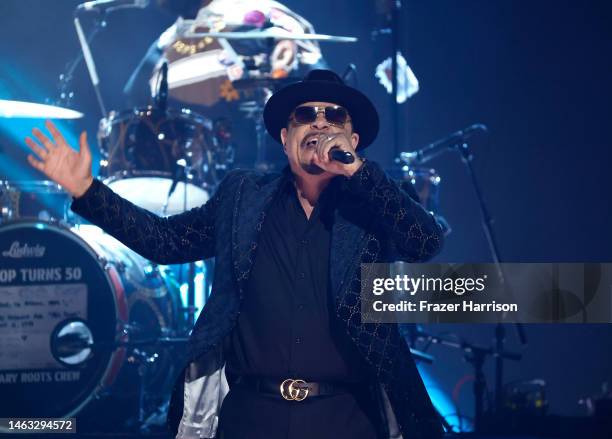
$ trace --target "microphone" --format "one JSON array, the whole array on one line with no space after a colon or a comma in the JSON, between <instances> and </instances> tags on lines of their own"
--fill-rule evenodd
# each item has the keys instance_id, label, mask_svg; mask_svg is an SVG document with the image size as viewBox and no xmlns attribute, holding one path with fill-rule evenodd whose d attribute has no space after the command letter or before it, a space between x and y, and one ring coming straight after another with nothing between
<instances>
[{"instance_id":1,"label":"microphone","mask_svg":"<svg viewBox=\"0 0 612 439\"><path fill-rule=\"evenodd\" d=\"M355 158L353 154L347 151L342 150L336 146L329 151L329 156L331 160L339 161L344 164L350 164L354 162Z\"/></svg>"},{"instance_id":2,"label":"microphone","mask_svg":"<svg viewBox=\"0 0 612 439\"><path fill-rule=\"evenodd\" d=\"M90 12L93 11L100 13L112 12L113 10L132 8L146 8L149 4L150 0L93 0L78 5L76 9L78 11Z\"/></svg>"},{"instance_id":3,"label":"microphone","mask_svg":"<svg viewBox=\"0 0 612 439\"><path fill-rule=\"evenodd\" d=\"M483 124L474 124L470 126L455 132L444 138L432 143L413 152L404 152L400 153L400 159L409 165L422 164L432 159L442 153L447 148L451 148L464 141L478 131L488 132L487 127Z\"/></svg>"}]
</instances>

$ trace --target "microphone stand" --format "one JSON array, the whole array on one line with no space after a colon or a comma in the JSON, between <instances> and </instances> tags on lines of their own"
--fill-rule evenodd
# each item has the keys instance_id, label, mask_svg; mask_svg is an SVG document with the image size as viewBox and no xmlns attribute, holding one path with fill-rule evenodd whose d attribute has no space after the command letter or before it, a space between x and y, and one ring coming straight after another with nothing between
<instances>
[{"instance_id":1,"label":"microphone stand","mask_svg":"<svg viewBox=\"0 0 612 439\"><path fill-rule=\"evenodd\" d=\"M465 165L476 194L481 215L482 226L486 237L490 252L493 258L501 285L507 286L501 265L498 246L493 229L493 219L486 206L480 185L477 178L472 165L472 161L474 156L466 139L462 140L464 141L455 149L461 154L462 160ZM509 357L503 355L506 329L502 323L498 322L495 329L495 348L493 352L495 356L495 411L498 415L501 414L503 407L503 382L504 360ZM522 323L516 322L515 325L521 344L525 345L527 341ZM481 416L477 416L476 421L477 432L480 425ZM476 367L479 362L476 356L474 366ZM482 392L480 387L476 393ZM477 415L482 415L478 413L478 407L477 406ZM481 411L483 407L479 407Z\"/></svg>"},{"instance_id":2,"label":"microphone stand","mask_svg":"<svg viewBox=\"0 0 612 439\"><path fill-rule=\"evenodd\" d=\"M494 347L485 347L446 336L435 335L422 330L417 325L411 329L412 333L410 335L413 340L422 339L427 341L428 346L432 343L457 349L462 351L464 356L465 361L471 364L474 370L474 375L475 379L473 389L475 409L474 422L475 430L478 434L482 429L482 423L484 411L484 400L486 388L486 379L483 368L487 356L492 356L496 358L496 362L500 360L507 360L518 361L522 358L521 354L505 351L496 343Z\"/></svg>"},{"instance_id":3,"label":"microphone stand","mask_svg":"<svg viewBox=\"0 0 612 439\"><path fill-rule=\"evenodd\" d=\"M450 149L459 152L477 197L483 229L496 270L499 281L510 293L501 265L498 245L494 235L493 226L494 221L487 208L481 188L472 164L474 155L468 143L468 139L476 128L486 132L486 126L479 124L475 124L467 128L454 133L419 150L415 153L402 153L403 158L408 163L414 159L420 165ZM504 359L509 358L504 355L504 349L506 329L501 322L496 324L495 333L495 347L490 353L495 356L495 411L499 416L503 409L503 385ZM515 321L514 325L521 345L528 344L523 324ZM481 401L478 401L476 425L479 429L482 409ZM481 366L482 361L478 355L472 359L476 372ZM482 391L480 382L475 390L476 396L480 395ZM395 160L399 162L400 158Z\"/></svg>"}]
</instances>

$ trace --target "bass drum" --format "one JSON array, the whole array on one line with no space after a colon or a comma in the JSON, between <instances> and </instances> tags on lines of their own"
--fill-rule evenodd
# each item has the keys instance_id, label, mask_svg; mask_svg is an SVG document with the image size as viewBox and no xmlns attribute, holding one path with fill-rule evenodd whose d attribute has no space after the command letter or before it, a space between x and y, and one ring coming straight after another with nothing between
<instances>
[{"instance_id":1,"label":"bass drum","mask_svg":"<svg viewBox=\"0 0 612 439\"><path fill-rule=\"evenodd\" d=\"M93 401L120 388L123 395L138 395L139 378L133 363L135 348L111 348L115 342L134 342L172 335L183 325L177 287L171 276L162 273L154 266L94 226L82 226L78 229L70 229L46 222L24 221L0 225L0 394L12 396L0 399L0 413L6 417L70 417L80 412ZM91 349L84 349L87 359L75 366L68 367L56 360L52 352L51 335L67 320L84 322L89 331L93 345ZM139 353L144 352L149 363L143 384L159 393L170 392L177 357L169 352L156 352L159 346L139 345Z\"/></svg>"},{"instance_id":2,"label":"bass drum","mask_svg":"<svg viewBox=\"0 0 612 439\"><path fill-rule=\"evenodd\" d=\"M46 221L53 219L58 220L67 220L68 210L71 197L57 184L51 181L42 180L36 181L26 180L0 181L0 222L12 221L12 220L29 218Z\"/></svg>"}]
</instances>

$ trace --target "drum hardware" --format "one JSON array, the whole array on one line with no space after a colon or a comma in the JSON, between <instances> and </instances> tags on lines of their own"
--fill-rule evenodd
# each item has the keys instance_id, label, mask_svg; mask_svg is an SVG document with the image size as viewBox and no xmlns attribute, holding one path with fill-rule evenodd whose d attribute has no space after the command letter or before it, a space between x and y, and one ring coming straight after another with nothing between
<instances>
[{"instance_id":1,"label":"drum hardware","mask_svg":"<svg viewBox=\"0 0 612 439\"><path fill-rule=\"evenodd\" d=\"M213 139L215 143L214 151L216 152L216 158L212 157L212 151L206 151L210 155L207 163L214 163L214 166L204 170L215 174L213 176L214 181L221 181L226 172L233 166L235 158L235 149L232 140L232 124L230 119L224 118L218 118L213 123L213 130L214 134Z\"/></svg>"},{"instance_id":2,"label":"drum hardware","mask_svg":"<svg viewBox=\"0 0 612 439\"><path fill-rule=\"evenodd\" d=\"M546 395L546 382L541 379L532 379L534 380L512 382L505 385L504 390L504 409L510 412L543 416L547 412L549 405Z\"/></svg>"},{"instance_id":3,"label":"drum hardware","mask_svg":"<svg viewBox=\"0 0 612 439\"><path fill-rule=\"evenodd\" d=\"M239 110L245 113L245 117L254 121L255 127L257 152L254 167L256 169L265 172L271 168L270 164L266 162L266 144L267 134L263 119L263 113L265 104L273 92L266 88L255 89L255 100L244 103L240 105Z\"/></svg>"},{"instance_id":4,"label":"drum hardware","mask_svg":"<svg viewBox=\"0 0 612 439\"><path fill-rule=\"evenodd\" d=\"M254 99L240 104L239 110L244 113L246 118L254 121L256 134L257 155L254 168L263 172L271 170L272 165L266 161L266 144L267 134L263 119L263 111L266 103L274 91L290 83L296 82L296 78L289 77L278 79L264 76L259 78L257 77L242 79L234 81L238 89L252 91Z\"/></svg>"},{"instance_id":5,"label":"drum hardware","mask_svg":"<svg viewBox=\"0 0 612 439\"><path fill-rule=\"evenodd\" d=\"M196 312L195 301L195 262L188 263L188 281L187 308L187 320L189 327L193 327L195 324L195 316ZM162 214L165 215L167 211L167 207L170 197L174 191L179 180L186 181L191 174L189 169L186 165L186 161L181 159L182 160L177 161L177 170L174 175L173 181L168 193L167 197L162 210ZM186 190L187 186L185 184L185 191L183 197L184 202L183 207L183 211L187 211L187 194Z\"/></svg>"},{"instance_id":6,"label":"drum hardware","mask_svg":"<svg viewBox=\"0 0 612 439\"><path fill-rule=\"evenodd\" d=\"M136 424L141 430L148 429L145 421L148 414L147 407L147 380L152 370L160 359L160 355L157 350L150 352L141 348L154 347L163 349L186 346L189 337L160 337L137 340L130 340L130 325L125 325L123 335L118 340L111 342L96 342L86 322L80 319L69 319L58 324L52 333L50 339L51 349L56 360L68 368L73 369L78 368L98 354L103 351L115 351L119 349L129 349L129 353L126 358L127 363L135 366L138 374L138 403Z\"/></svg>"},{"instance_id":7,"label":"drum hardware","mask_svg":"<svg viewBox=\"0 0 612 439\"><path fill-rule=\"evenodd\" d=\"M411 327L406 333L406 336L415 342L418 340L423 340L427 343L422 350L426 351L431 344L437 344L461 350L466 361L471 364L474 370L475 381L473 387L475 406L474 424L477 433L481 430L482 426L484 410L484 402L486 386L486 380L483 369L486 358L489 356L499 359L517 361L521 360L522 355L517 353L506 351L496 342L493 347L485 347L473 344L449 335L436 335L423 330L420 325L402 325Z\"/></svg>"}]
</instances>

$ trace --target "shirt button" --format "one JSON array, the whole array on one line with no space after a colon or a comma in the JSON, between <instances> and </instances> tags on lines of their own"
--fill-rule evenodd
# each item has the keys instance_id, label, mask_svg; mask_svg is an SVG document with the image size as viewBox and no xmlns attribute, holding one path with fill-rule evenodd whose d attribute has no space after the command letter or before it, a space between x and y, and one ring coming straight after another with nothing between
<instances>
[{"instance_id":1,"label":"shirt button","mask_svg":"<svg viewBox=\"0 0 612 439\"><path fill-rule=\"evenodd\" d=\"M305 274L304 272L300 272L298 276L299 279L303 279L305 278Z\"/></svg>"},{"instance_id":2,"label":"shirt button","mask_svg":"<svg viewBox=\"0 0 612 439\"><path fill-rule=\"evenodd\" d=\"M302 340L300 337L298 337L295 339L295 343L297 344L301 344Z\"/></svg>"},{"instance_id":3,"label":"shirt button","mask_svg":"<svg viewBox=\"0 0 612 439\"><path fill-rule=\"evenodd\" d=\"M308 244L308 240L306 239L302 239L300 243L303 245L307 245Z\"/></svg>"}]
</instances>

